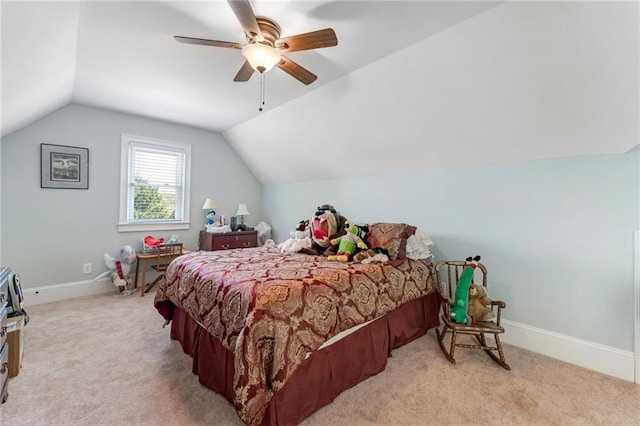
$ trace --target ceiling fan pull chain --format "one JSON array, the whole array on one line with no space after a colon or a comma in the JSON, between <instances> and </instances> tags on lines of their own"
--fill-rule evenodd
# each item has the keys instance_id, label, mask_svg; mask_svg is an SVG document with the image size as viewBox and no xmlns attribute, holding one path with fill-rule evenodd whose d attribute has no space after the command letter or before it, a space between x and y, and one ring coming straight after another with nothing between
<instances>
[{"instance_id":1,"label":"ceiling fan pull chain","mask_svg":"<svg viewBox=\"0 0 640 426\"><path fill-rule=\"evenodd\" d=\"M265 103L264 99L265 89L265 73L261 73L260 90L260 102L259 109L258 109L261 113L263 110L263 106Z\"/></svg>"}]
</instances>

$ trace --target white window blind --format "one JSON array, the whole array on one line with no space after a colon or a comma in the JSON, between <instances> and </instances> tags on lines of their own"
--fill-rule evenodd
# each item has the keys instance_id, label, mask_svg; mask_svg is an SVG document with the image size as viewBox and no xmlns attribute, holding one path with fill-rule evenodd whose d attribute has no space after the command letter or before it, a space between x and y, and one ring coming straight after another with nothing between
<instances>
[{"instance_id":1,"label":"white window blind","mask_svg":"<svg viewBox=\"0 0 640 426\"><path fill-rule=\"evenodd\" d=\"M188 222L188 176L190 149L189 145L179 144L174 142L158 141L147 138L123 135L122 146L122 167L126 172L126 176L122 176L120 226L121 230L128 225L156 225L161 224L165 226L156 229L168 229L171 224ZM130 230L142 230L138 227Z\"/></svg>"}]
</instances>

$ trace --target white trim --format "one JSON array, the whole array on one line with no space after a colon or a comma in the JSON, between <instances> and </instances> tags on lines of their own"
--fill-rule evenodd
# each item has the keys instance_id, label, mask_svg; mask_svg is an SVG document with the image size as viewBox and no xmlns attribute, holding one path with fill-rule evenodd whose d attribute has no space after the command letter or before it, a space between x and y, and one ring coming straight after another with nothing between
<instances>
[{"instance_id":1,"label":"white trim","mask_svg":"<svg viewBox=\"0 0 640 426\"><path fill-rule=\"evenodd\" d=\"M121 135L121 159L120 182L120 197L118 232L151 231L161 231L183 229L189 229L190 223L190 207L191 145L183 143L123 133ZM147 144L154 149L174 151L183 153L185 157L182 197L183 195L183 202L181 206L182 220L171 222L137 223L130 223L128 220L128 213L127 209L128 201L129 177L129 161L130 147L134 144L138 146Z\"/></svg>"},{"instance_id":2,"label":"white trim","mask_svg":"<svg viewBox=\"0 0 640 426\"><path fill-rule=\"evenodd\" d=\"M505 333L501 335L501 340L506 343L576 365L625 380L634 382L634 353L577 338L522 324L507 320L502 320L501 324L505 326Z\"/></svg>"},{"instance_id":3,"label":"white trim","mask_svg":"<svg viewBox=\"0 0 640 426\"><path fill-rule=\"evenodd\" d=\"M160 223L156 222L147 224L139 223L134 224L126 223L122 223L118 224L118 228L119 232L137 232L142 231L146 232L157 231L164 231L186 229L190 229L190 222L180 222Z\"/></svg>"},{"instance_id":4,"label":"white trim","mask_svg":"<svg viewBox=\"0 0 640 426\"><path fill-rule=\"evenodd\" d=\"M506 330L501 339L505 343L538 353L605 374L634 382L634 353L538 328L507 320L501 320ZM110 280L105 278L97 281L93 280L67 283L33 288L23 288L25 306L28 306L86 296L104 294L118 294L118 290L111 284Z\"/></svg>"},{"instance_id":5,"label":"white trim","mask_svg":"<svg viewBox=\"0 0 640 426\"><path fill-rule=\"evenodd\" d=\"M640 230L635 230L634 249L634 298L635 302L634 311L634 341L635 363L635 383L640 384Z\"/></svg>"},{"instance_id":6,"label":"white trim","mask_svg":"<svg viewBox=\"0 0 640 426\"><path fill-rule=\"evenodd\" d=\"M65 283L39 287L29 288L23 288L24 303L26 307L47 303L70 299L78 297L106 294L119 294L119 290L112 284L110 279L106 278L98 280L91 280Z\"/></svg>"}]
</instances>

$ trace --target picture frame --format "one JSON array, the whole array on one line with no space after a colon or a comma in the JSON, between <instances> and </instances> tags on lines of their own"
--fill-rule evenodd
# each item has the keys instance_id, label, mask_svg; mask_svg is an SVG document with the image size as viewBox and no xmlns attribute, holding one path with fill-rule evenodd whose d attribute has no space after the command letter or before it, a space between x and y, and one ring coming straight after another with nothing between
<instances>
[{"instance_id":1,"label":"picture frame","mask_svg":"<svg viewBox=\"0 0 640 426\"><path fill-rule=\"evenodd\" d=\"M78 189L88 189L89 179L89 149L87 148L47 144L42 143L41 146L41 188Z\"/></svg>"}]
</instances>

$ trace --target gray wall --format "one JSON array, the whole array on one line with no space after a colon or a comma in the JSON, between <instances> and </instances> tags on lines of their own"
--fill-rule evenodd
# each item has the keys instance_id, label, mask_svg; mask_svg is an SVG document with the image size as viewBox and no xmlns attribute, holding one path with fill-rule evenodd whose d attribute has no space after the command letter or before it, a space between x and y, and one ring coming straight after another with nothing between
<instances>
[{"instance_id":1,"label":"gray wall","mask_svg":"<svg viewBox=\"0 0 640 426\"><path fill-rule=\"evenodd\" d=\"M51 285L92 279L106 269L102 258L105 252L115 256L123 245L128 244L137 247L139 242L147 233L119 233L117 229L119 205L121 132L191 144L192 148L191 179L191 226L189 230L149 233L159 237L177 233L189 249L197 249L198 233L204 224L204 213L201 207L206 197L214 197L220 206L219 213L231 216L240 202L245 202L252 214L245 219L248 225L256 224L262 216L262 186L221 136L217 133L110 111L71 104L2 139L2 194L2 263L20 273L25 288ZM67 145L89 148L89 190L40 189L40 143ZM82 274L82 265L89 262L93 264L93 273L89 275Z\"/></svg>"},{"instance_id":2,"label":"gray wall","mask_svg":"<svg viewBox=\"0 0 640 426\"><path fill-rule=\"evenodd\" d=\"M331 203L349 219L363 222L388 221L414 224L429 234L436 244L434 251L437 260L462 258L479 253L489 269L490 296L507 302L506 318L513 321L625 350L632 351L634 307L633 302L633 231L639 228L639 153L635 151L627 154L580 157L493 165L449 168L268 186L263 190L266 222L271 222L276 240L283 241L299 220L311 217L320 203Z\"/></svg>"}]
</instances>

